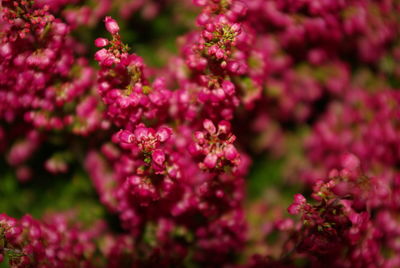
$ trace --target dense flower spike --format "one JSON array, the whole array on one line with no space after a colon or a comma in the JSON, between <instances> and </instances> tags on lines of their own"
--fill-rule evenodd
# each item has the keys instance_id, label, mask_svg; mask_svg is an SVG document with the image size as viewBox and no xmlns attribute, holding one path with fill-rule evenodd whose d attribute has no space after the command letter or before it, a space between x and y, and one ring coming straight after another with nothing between
<instances>
[{"instance_id":1,"label":"dense flower spike","mask_svg":"<svg viewBox=\"0 0 400 268\"><path fill-rule=\"evenodd\" d=\"M389 190L382 185L379 178L371 178L366 176L361 172L358 159L353 155L346 155L342 161L343 169L331 171L327 180L318 180L314 187L312 197L317 200L317 204L309 204L303 196L299 194L295 195L294 201L288 209L290 214L300 214L304 228L295 236L296 244L296 251L305 252L316 258L312 259L315 265L322 265L322 258L331 260L334 267L346 267L352 264L357 267L370 266L380 266L391 267L391 263L399 261L396 257L386 257L378 241L383 241L387 242L385 250L393 252L393 256L397 255L398 248L393 246L389 240L398 238L398 234L387 232L379 227L382 222L381 217L391 217L390 207L379 210L385 201L382 200ZM375 216L375 210L379 212Z\"/></svg>"},{"instance_id":2,"label":"dense flower spike","mask_svg":"<svg viewBox=\"0 0 400 268\"><path fill-rule=\"evenodd\" d=\"M228 166L237 166L240 162L240 156L233 144L236 138L231 132L231 127L229 122L225 121L218 122L218 130L211 120L206 119L203 123L204 131L198 131L194 133L195 143L192 148L192 154L197 155L203 155L205 156L203 160L199 165L200 168L213 170L214 169L222 169Z\"/></svg>"},{"instance_id":3,"label":"dense flower spike","mask_svg":"<svg viewBox=\"0 0 400 268\"><path fill-rule=\"evenodd\" d=\"M280 0L34 0L1 0L0 5L0 215L0 262L8 262L11 267L330 267L400 267L400 171L400 96L398 90L400 83L400 2L396 0L302 1Z\"/></svg>"},{"instance_id":4,"label":"dense flower spike","mask_svg":"<svg viewBox=\"0 0 400 268\"><path fill-rule=\"evenodd\" d=\"M306 148L309 153L309 158L316 167L315 172L307 172L304 177L309 180L315 179L315 175L321 176L321 167L324 174L330 169L338 167L342 160L344 153L349 152L353 153L360 159L364 169L368 170L373 174L387 174L386 176L391 177L397 173L391 175L391 170L395 170L394 166L399 162L399 124L398 106L400 103L400 96L397 91L391 90L382 90L381 92L369 93L355 89L348 94L343 102L333 104L323 116L315 125L314 130L306 142ZM348 159L349 166L354 160ZM317 164L322 165L319 169Z\"/></svg>"},{"instance_id":5,"label":"dense flower spike","mask_svg":"<svg viewBox=\"0 0 400 268\"><path fill-rule=\"evenodd\" d=\"M93 95L95 72L81 52L72 48L79 45L70 34L70 27L51 13L48 6L35 5L34 1L15 1L7 0L2 2L0 17L1 38L0 51L0 123L7 128L4 138L8 145L0 150L7 152L9 163L18 169L18 178L22 181L26 181L33 175L29 163L39 147L49 143L51 139L47 135L62 131L79 136L86 136L101 127L107 128L106 123L101 126L102 114L97 96ZM68 167L63 161L48 160L43 166L51 172L66 172Z\"/></svg>"},{"instance_id":6,"label":"dense flower spike","mask_svg":"<svg viewBox=\"0 0 400 268\"><path fill-rule=\"evenodd\" d=\"M79 104L79 98L88 94L93 83L93 70L88 65L86 59L77 58L72 47L77 44L69 35L69 27L49 13L47 7L35 8L31 1L8 1L3 1L2 16L2 28L4 32L2 36L1 51L0 108L0 119L8 122L12 122L21 118L31 123L38 128L53 129L60 129L64 127L78 124L88 129L76 131L85 133L92 129L93 122L88 121L98 120L90 112L82 114L76 111L68 113L64 112L62 106L70 103Z\"/></svg>"},{"instance_id":7,"label":"dense flower spike","mask_svg":"<svg viewBox=\"0 0 400 268\"><path fill-rule=\"evenodd\" d=\"M0 254L7 257L11 266L16 267L75 267L79 266L86 267L93 267L96 262L96 241L98 237L104 230L104 224L100 222L96 224L89 229L85 230L71 220L71 215L53 215L49 217L44 222L40 222L27 215L18 220L0 213L0 239L1 243L0 250Z\"/></svg>"},{"instance_id":8,"label":"dense flower spike","mask_svg":"<svg viewBox=\"0 0 400 268\"><path fill-rule=\"evenodd\" d=\"M140 57L134 54L129 54L127 46L122 43L119 33L119 27L116 21L110 17L106 17L105 22L107 29L112 35L113 40L109 41L103 38L96 39L95 44L99 47L104 47L110 44L109 48L103 48L95 53L95 58L103 68L100 70L99 85L99 90L104 102L107 106L107 115L119 126L123 126L128 128L134 128L140 121L144 117L149 120L160 119L167 114L169 100L171 93L167 88L163 79L156 79L151 85L146 77L146 67Z\"/></svg>"},{"instance_id":9,"label":"dense flower spike","mask_svg":"<svg viewBox=\"0 0 400 268\"><path fill-rule=\"evenodd\" d=\"M117 158L104 147L103 151L111 167L116 183L115 187L108 187L96 181L103 201L109 202L111 196L116 196L115 203L112 207L119 215L123 227L136 237L140 237L142 230L155 221L166 219L178 227L186 229L194 238L191 245L201 251L211 252L219 247L205 232L213 225L211 232L215 229L221 238L226 236L226 249L218 258L210 259L202 255L197 257L199 262L210 263L224 263L232 252L240 250L244 239L243 234L238 231L244 229L243 217L234 217L232 224L237 225L234 235L229 235L229 229L218 226L226 223L221 219L233 214L242 214L240 202L243 198L242 183L241 172L245 173L245 168L239 168L240 156L233 144L235 138L230 129L230 122L220 121L217 131L210 120L204 121L204 140L196 146L203 146L202 150L194 152L192 130L196 125L176 124L171 108L174 104L175 98L171 98L175 93L166 88L167 79L157 78L151 84L147 76L148 70L141 58L134 54L129 54L126 46L122 44L118 24L108 16L105 20L106 28L112 35L111 41L102 38L95 41L96 47L110 47L100 49L95 56L102 69L99 74L99 91L106 105L107 113L117 127L123 128L113 136L112 140L119 145ZM214 90L221 91L229 97L228 103L219 98L211 101L221 106L228 105L230 110L233 106L229 103L235 96L234 84L227 80L221 82L216 75L211 83L222 88ZM198 167L196 154L204 154L199 168L208 167L213 173L203 173ZM194 104L199 107L203 105L205 109L213 109L211 105L201 100ZM196 215L201 221L196 223L189 219L185 219L185 215ZM204 75L203 85L211 84ZM190 157L189 152L194 153L194 158ZM170 123L174 128L166 127ZM231 171L226 167L235 167ZM211 243L208 247L205 243Z\"/></svg>"}]
</instances>

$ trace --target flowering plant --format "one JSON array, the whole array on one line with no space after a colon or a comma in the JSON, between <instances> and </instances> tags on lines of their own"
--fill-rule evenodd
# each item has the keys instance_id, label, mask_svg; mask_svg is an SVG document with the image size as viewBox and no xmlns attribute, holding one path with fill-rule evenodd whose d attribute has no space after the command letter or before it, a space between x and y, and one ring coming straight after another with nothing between
<instances>
[{"instance_id":1,"label":"flowering plant","mask_svg":"<svg viewBox=\"0 0 400 268\"><path fill-rule=\"evenodd\" d=\"M400 267L400 67L400 2L396 0L291 1L287 0L119 0L1 0L0 5L0 261L0 267L160 267Z\"/></svg>"}]
</instances>

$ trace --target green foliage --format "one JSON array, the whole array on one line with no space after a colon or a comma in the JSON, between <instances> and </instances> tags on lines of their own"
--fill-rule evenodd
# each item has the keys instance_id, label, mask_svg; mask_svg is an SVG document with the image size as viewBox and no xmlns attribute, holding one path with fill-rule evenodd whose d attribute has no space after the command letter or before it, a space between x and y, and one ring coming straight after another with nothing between
<instances>
[{"instance_id":1,"label":"green foliage","mask_svg":"<svg viewBox=\"0 0 400 268\"><path fill-rule=\"evenodd\" d=\"M26 183L19 183L12 172L7 170L6 174L0 175L0 181L2 186L0 189L0 213L5 213L11 216L18 218L28 213L32 215L37 219L47 212L51 212L64 211L72 209L77 211L80 219L88 224L93 220L104 216L104 208L99 204L98 199L89 179L85 173L79 171L67 178L69 175L54 176L50 174L35 179Z\"/></svg>"}]
</instances>

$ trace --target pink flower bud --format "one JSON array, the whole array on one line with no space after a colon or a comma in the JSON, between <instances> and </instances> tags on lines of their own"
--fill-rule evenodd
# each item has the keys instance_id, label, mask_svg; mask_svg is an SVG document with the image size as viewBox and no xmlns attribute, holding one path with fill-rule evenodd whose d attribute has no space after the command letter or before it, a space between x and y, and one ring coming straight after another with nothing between
<instances>
[{"instance_id":1,"label":"pink flower bud","mask_svg":"<svg viewBox=\"0 0 400 268\"><path fill-rule=\"evenodd\" d=\"M171 137L172 133L172 132L171 128L165 127L160 127L157 131L156 135L157 139L161 142L165 142L166 141Z\"/></svg>"},{"instance_id":2,"label":"pink flower bud","mask_svg":"<svg viewBox=\"0 0 400 268\"><path fill-rule=\"evenodd\" d=\"M114 34L118 33L120 29L116 21L110 17L108 16L106 16L104 22L105 20L105 24L107 31L114 35Z\"/></svg>"},{"instance_id":3,"label":"pink flower bud","mask_svg":"<svg viewBox=\"0 0 400 268\"><path fill-rule=\"evenodd\" d=\"M207 13L202 13L197 17L197 21L198 25L203 26L210 20L210 15Z\"/></svg>"},{"instance_id":4,"label":"pink flower bud","mask_svg":"<svg viewBox=\"0 0 400 268\"><path fill-rule=\"evenodd\" d=\"M233 73L235 73L235 74L239 72L240 66L240 64L238 62L234 61L233 62L229 62L227 66L228 70Z\"/></svg>"},{"instance_id":5,"label":"pink flower bud","mask_svg":"<svg viewBox=\"0 0 400 268\"><path fill-rule=\"evenodd\" d=\"M203 121L203 125L204 129L206 129L209 133L210 134L212 135L216 133L216 128L212 121L208 119L206 119Z\"/></svg>"},{"instance_id":6,"label":"pink flower bud","mask_svg":"<svg viewBox=\"0 0 400 268\"><path fill-rule=\"evenodd\" d=\"M221 190L217 190L215 193L215 195L219 198L225 197L224 196L224 192Z\"/></svg>"},{"instance_id":7,"label":"pink flower bud","mask_svg":"<svg viewBox=\"0 0 400 268\"><path fill-rule=\"evenodd\" d=\"M107 50L103 48L103 49L100 50L95 53L95 60L101 63L102 62L106 60L109 56L109 54Z\"/></svg>"},{"instance_id":8,"label":"pink flower bud","mask_svg":"<svg viewBox=\"0 0 400 268\"><path fill-rule=\"evenodd\" d=\"M276 221L276 227L281 231L289 230L293 228L294 224L293 220L291 219L281 219L280 221L279 219L277 223Z\"/></svg>"},{"instance_id":9,"label":"pink flower bud","mask_svg":"<svg viewBox=\"0 0 400 268\"><path fill-rule=\"evenodd\" d=\"M212 96L213 96L212 100L216 102L224 100L226 96L224 90L221 88L219 88L212 91Z\"/></svg>"},{"instance_id":10,"label":"pink flower bud","mask_svg":"<svg viewBox=\"0 0 400 268\"><path fill-rule=\"evenodd\" d=\"M340 182L332 188L332 192L336 194L338 196L344 196L350 193L351 191L350 185L348 183L344 182Z\"/></svg>"},{"instance_id":11,"label":"pink flower bud","mask_svg":"<svg viewBox=\"0 0 400 268\"><path fill-rule=\"evenodd\" d=\"M121 132L120 130L119 137L120 141L124 143L132 143L134 140L134 136L131 132L126 130L122 130Z\"/></svg>"},{"instance_id":12,"label":"pink flower bud","mask_svg":"<svg viewBox=\"0 0 400 268\"><path fill-rule=\"evenodd\" d=\"M218 47L215 45L214 45L208 48L208 54L212 55L216 53L218 51Z\"/></svg>"},{"instance_id":13,"label":"pink flower bud","mask_svg":"<svg viewBox=\"0 0 400 268\"><path fill-rule=\"evenodd\" d=\"M205 30L205 31L202 32L203 37L207 40L211 40L213 38L213 34L210 32ZM213 54L213 52L209 52L209 54Z\"/></svg>"},{"instance_id":14,"label":"pink flower bud","mask_svg":"<svg viewBox=\"0 0 400 268\"><path fill-rule=\"evenodd\" d=\"M231 26L231 30L236 33L239 33L241 31L241 27L240 24L236 23L235 23Z\"/></svg>"},{"instance_id":15,"label":"pink flower bud","mask_svg":"<svg viewBox=\"0 0 400 268\"><path fill-rule=\"evenodd\" d=\"M12 54L12 49L10 45L10 43L6 43L0 46L0 55L5 58L7 58L11 56Z\"/></svg>"},{"instance_id":16,"label":"pink flower bud","mask_svg":"<svg viewBox=\"0 0 400 268\"><path fill-rule=\"evenodd\" d=\"M342 161L342 166L347 169L351 171L355 170L359 167L360 163L359 159L354 155L352 154L347 154L343 156Z\"/></svg>"},{"instance_id":17,"label":"pink flower bud","mask_svg":"<svg viewBox=\"0 0 400 268\"><path fill-rule=\"evenodd\" d=\"M95 41L95 46L98 47L104 47L108 45L109 41L107 39L103 38L97 38Z\"/></svg>"},{"instance_id":18,"label":"pink flower bud","mask_svg":"<svg viewBox=\"0 0 400 268\"><path fill-rule=\"evenodd\" d=\"M231 7L231 10L236 14L239 16L244 16L246 14L247 10L247 6L242 2L238 1L234 1Z\"/></svg>"},{"instance_id":19,"label":"pink flower bud","mask_svg":"<svg viewBox=\"0 0 400 268\"><path fill-rule=\"evenodd\" d=\"M209 23L205 25L205 29L209 32L214 32L216 29L216 25L213 23Z\"/></svg>"},{"instance_id":20,"label":"pink flower bud","mask_svg":"<svg viewBox=\"0 0 400 268\"><path fill-rule=\"evenodd\" d=\"M65 23L55 22L52 24L54 33L58 35L66 35L68 32L68 28L66 24Z\"/></svg>"},{"instance_id":21,"label":"pink flower bud","mask_svg":"<svg viewBox=\"0 0 400 268\"><path fill-rule=\"evenodd\" d=\"M135 186L140 184L141 182L141 177L137 176L132 176L128 178L128 181L130 185Z\"/></svg>"},{"instance_id":22,"label":"pink flower bud","mask_svg":"<svg viewBox=\"0 0 400 268\"><path fill-rule=\"evenodd\" d=\"M226 121L227 120L223 120L218 123L218 133L221 134L228 134L231 130L231 126L230 122Z\"/></svg>"},{"instance_id":23,"label":"pink flower bud","mask_svg":"<svg viewBox=\"0 0 400 268\"><path fill-rule=\"evenodd\" d=\"M33 227L30 227L29 232L30 237L34 239L39 239L42 234L41 230L39 230L41 229L35 226L31 226Z\"/></svg>"},{"instance_id":24,"label":"pink flower bud","mask_svg":"<svg viewBox=\"0 0 400 268\"><path fill-rule=\"evenodd\" d=\"M233 83L229 81L225 80L222 84L222 87L226 94L231 96L234 95L235 91L235 87Z\"/></svg>"},{"instance_id":25,"label":"pink flower bud","mask_svg":"<svg viewBox=\"0 0 400 268\"><path fill-rule=\"evenodd\" d=\"M221 49L217 49L217 52L216 50L215 55L217 59L221 59L224 58L225 54L223 50Z\"/></svg>"},{"instance_id":26,"label":"pink flower bud","mask_svg":"<svg viewBox=\"0 0 400 268\"><path fill-rule=\"evenodd\" d=\"M301 194L295 194L294 199L294 203L299 204L304 204L306 201L305 197Z\"/></svg>"},{"instance_id":27,"label":"pink flower bud","mask_svg":"<svg viewBox=\"0 0 400 268\"><path fill-rule=\"evenodd\" d=\"M339 171L336 169L334 169L330 171L328 177L330 178L334 178L338 176L339 176Z\"/></svg>"},{"instance_id":28,"label":"pink flower bud","mask_svg":"<svg viewBox=\"0 0 400 268\"><path fill-rule=\"evenodd\" d=\"M151 135L151 130L143 126L140 126L135 129L134 134L136 138L139 142L145 140L147 140Z\"/></svg>"},{"instance_id":29,"label":"pink flower bud","mask_svg":"<svg viewBox=\"0 0 400 268\"><path fill-rule=\"evenodd\" d=\"M287 210L288 210L289 214L293 215L297 215L298 214L300 210L300 206L298 204L294 203L290 205Z\"/></svg>"},{"instance_id":30,"label":"pink flower bud","mask_svg":"<svg viewBox=\"0 0 400 268\"><path fill-rule=\"evenodd\" d=\"M215 154L209 154L205 157L204 161L204 165L208 168L213 169L211 168L215 168L218 158Z\"/></svg>"},{"instance_id":31,"label":"pink flower bud","mask_svg":"<svg viewBox=\"0 0 400 268\"><path fill-rule=\"evenodd\" d=\"M340 176L346 178L347 178L351 177L352 173L351 171L345 168L341 170L340 171Z\"/></svg>"},{"instance_id":32,"label":"pink flower bud","mask_svg":"<svg viewBox=\"0 0 400 268\"><path fill-rule=\"evenodd\" d=\"M224 152L225 158L231 161L237 158L239 155L235 147L233 146L235 145L230 144L228 145L224 148Z\"/></svg>"},{"instance_id":33,"label":"pink flower bud","mask_svg":"<svg viewBox=\"0 0 400 268\"><path fill-rule=\"evenodd\" d=\"M194 5L199 6L205 6L207 2L207 0L193 0Z\"/></svg>"},{"instance_id":34,"label":"pink flower bud","mask_svg":"<svg viewBox=\"0 0 400 268\"><path fill-rule=\"evenodd\" d=\"M165 161L165 154L162 150L158 149L156 150L152 153L152 158L155 163L160 166L162 166Z\"/></svg>"},{"instance_id":35,"label":"pink flower bud","mask_svg":"<svg viewBox=\"0 0 400 268\"><path fill-rule=\"evenodd\" d=\"M194 136L198 143L203 144L205 141L205 137L204 133L200 131L196 131L194 134Z\"/></svg>"}]
</instances>

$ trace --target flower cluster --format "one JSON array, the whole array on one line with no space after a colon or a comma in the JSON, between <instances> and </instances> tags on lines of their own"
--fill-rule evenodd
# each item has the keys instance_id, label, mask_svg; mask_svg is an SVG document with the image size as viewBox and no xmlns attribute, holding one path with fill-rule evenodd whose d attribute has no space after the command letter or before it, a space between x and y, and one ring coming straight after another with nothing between
<instances>
[{"instance_id":1,"label":"flower cluster","mask_svg":"<svg viewBox=\"0 0 400 268\"><path fill-rule=\"evenodd\" d=\"M72 215L51 215L45 221L40 222L27 215L18 220L5 215L1 213L0 218L0 260L6 257L12 267L92 267L96 262L97 255L96 248L96 241L100 233L104 232L104 225L100 222L89 229L84 229L78 224L72 222Z\"/></svg>"},{"instance_id":2,"label":"flower cluster","mask_svg":"<svg viewBox=\"0 0 400 268\"><path fill-rule=\"evenodd\" d=\"M345 267L349 266L362 267L368 265L391 267L399 266L398 248L393 242L400 237L395 228L387 228L390 222L395 225L393 217L396 213L397 207L392 199L398 190L396 185L393 189L387 189L380 177L367 177L360 168L360 161L355 155L346 155L342 160L343 168L339 170L335 169L329 173L329 178L325 180L318 180L314 186L312 196L318 202L314 204L307 203L306 199L300 194L295 195L294 201L288 208L289 214L300 214L304 226L294 237L295 250L313 256L311 260L316 265L320 265L328 259L334 267ZM385 256L384 250L391 253L389 257ZM382 223L386 227L381 227Z\"/></svg>"},{"instance_id":3,"label":"flower cluster","mask_svg":"<svg viewBox=\"0 0 400 268\"><path fill-rule=\"evenodd\" d=\"M244 220L241 208L243 177L246 173L246 163L240 164L240 155L233 144L235 139L228 121L221 120L217 130L212 121L194 117L191 123L185 121L177 122L175 115L184 116L190 106L181 102L190 101L194 109L217 119L222 109L227 120L232 119L232 108L238 105L234 87L222 62L228 58L206 55L204 68L193 70L193 79L179 81L180 90L174 91L167 88L168 79L158 78L151 82L150 70L139 56L128 53L128 47L122 43L119 24L110 17L105 17L106 30L112 35L112 40L101 38L96 39L95 45L102 48L96 53L95 58L101 66L98 82L100 94L106 107L107 115L116 127L123 128L111 137L112 141L118 145L105 144L102 149L106 162L97 154L88 155L87 168L90 173L98 165L102 170L111 169L109 181L115 180L114 186L97 178L99 174L93 173L92 177L102 199L112 211L117 212L124 228L136 237L140 237L144 229L155 226L161 221L167 221L178 229L182 228L192 237L191 241L185 239L189 246L197 250L194 258L200 262L217 264L225 262L230 254L241 249L244 239ZM215 22L218 27L214 30L233 37L238 33L227 33L229 21L223 19ZM200 50L201 40L197 39L191 46L195 55L200 56L204 51ZM209 259L209 253L220 248L225 248L218 257ZM172 253L160 252L166 259L172 258ZM194 93L198 96L193 99L185 97ZM195 131L202 124L205 131ZM193 35L203 36L203 32L197 31ZM214 45L228 46L225 41ZM203 172L202 169L208 169L212 172ZM194 67L188 62L188 68ZM215 37L214 43L220 37Z\"/></svg>"},{"instance_id":4,"label":"flower cluster","mask_svg":"<svg viewBox=\"0 0 400 268\"><path fill-rule=\"evenodd\" d=\"M233 143L236 138L231 132L231 126L229 122L225 121L218 122L218 130L211 120L206 119L203 123L204 131L198 131L194 133L195 141L196 143L193 145L192 154L197 155L205 155L203 162L199 163L199 167L203 169L222 169L227 166L237 166L240 162L240 156Z\"/></svg>"},{"instance_id":5,"label":"flower cluster","mask_svg":"<svg viewBox=\"0 0 400 268\"><path fill-rule=\"evenodd\" d=\"M6 261L13 267L339 267L400 267L400 171L400 95L398 91L400 84L400 2L396 0L302 1L280 0L162 0L54 0L2 0L0 4L0 153L0 172L5 174L5 183L0 188L0 214L8 201L17 207L17 211L0 215L0 262ZM100 212L88 221L77 216L80 208L72 208L66 212L38 212L17 219L25 205L14 200L4 200L2 193L22 188L29 202L34 203L32 189L43 178L58 184L67 183L66 195L70 195L74 188L91 188L77 182L78 176L95 189L85 197L99 201Z\"/></svg>"},{"instance_id":6,"label":"flower cluster","mask_svg":"<svg viewBox=\"0 0 400 268\"><path fill-rule=\"evenodd\" d=\"M2 26L3 32L1 48L1 80L0 115L1 119L10 122L22 119L33 124L36 128L55 129L60 129L67 126L90 121L91 109L82 118L78 117L79 112L73 110L69 113L63 113L63 106L69 103L79 104L77 99L83 97L90 89L93 83L92 79L94 71L87 64L87 59L76 57L72 47L77 45L69 34L69 27L49 13L47 7L35 8L31 1L4 1L2 12ZM91 129L77 129L76 132L87 132Z\"/></svg>"},{"instance_id":7,"label":"flower cluster","mask_svg":"<svg viewBox=\"0 0 400 268\"><path fill-rule=\"evenodd\" d=\"M7 130L0 139L7 145L2 150L8 153L8 162L21 170L21 178L25 179L29 177L27 171L29 167L25 165L40 144L47 142L48 138L42 131L47 133L63 131L79 136L86 136L101 127L102 114L99 104L98 97L93 94L93 89L95 73L94 69L88 65L88 60L72 48L80 45L71 37L69 26L50 13L48 6L36 7L32 1L10 1L2 1L1 24L2 33L1 37L0 70L0 120L5 123L0 127ZM55 170L50 167L49 171Z\"/></svg>"},{"instance_id":8,"label":"flower cluster","mask_svg":"<svg viewBox=\"0 0 400 268\"><path fill-rule=\"evenodd\" d=\"M310 160L314 165L314 170L311 169L304 173L304 178L308 181L312 181L318 176L320 176L333 168L337 168L341 162L344 153L349 152L356 155L360 159L364 169L373 174L380 174L390 180L398 173L395 167L400 159L399 150L400 142L399 138L400 130L399 125L398 106L400 103L400 96L397 91L388 89L372 93L368 93L365 91L354 89L351 93L347 94L344 101L339 103L333 103L319 121L315 123L312 134L307 138L305 146Z\"/></svg>"}]
</instances>

